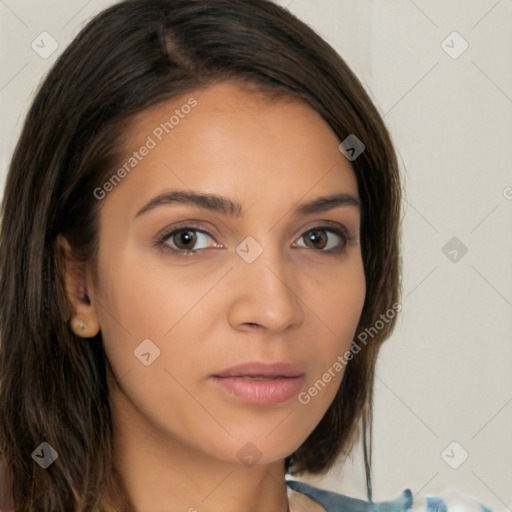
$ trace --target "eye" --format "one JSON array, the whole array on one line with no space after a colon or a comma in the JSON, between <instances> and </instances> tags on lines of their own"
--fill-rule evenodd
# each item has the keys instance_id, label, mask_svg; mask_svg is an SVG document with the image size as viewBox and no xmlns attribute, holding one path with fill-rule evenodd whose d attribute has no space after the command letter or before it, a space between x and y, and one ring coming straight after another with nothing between
<instances>
[{"instance_id":1,"label":"eye","mask_svg":"<svg viewBox=\"0 0 512 512\"><path fill-rule=\"evenodd\" d=\"M167 231L156 237L155 245L164 250L180 256L192 256L201 250L208 249L208 238L214 239L208 232L193 226L186 226ZM307 231L301 236L299 240L305 240L304 246L298 243L294 246L313 249L318 252L329 253L338 253L345 249L350 238L348 231L342 228L336 228L329 226L318 226ZM216 243L210 247L223 247Z\"/></svg>"},{"instance_id":2,"label":"eye","mask_svg":"<svg viewBox=\"0 0 512 512\"><path fill-rule=\"evenodd\" d=\"M164 234L160 237L158 244L164 248L178 254L187 255L193 253L198 250L208 248L205 244L207 244L207 239L212 237L206 231L191 227L183 227Z\"/></svg>"},{"instance_id":3,"label":"eye","mask_svg":"<svg viewBox=\"0 0 512 512\"><path fill-rule=\"evenodd\" d=\"M345 230L341 229L324 226L320 226L309 230L300 237L305 240L305 245L301 246L302 247L310 248L329 253L340 252L345 248L349 239L349 235Z\"/></svg>"}]
</instances>

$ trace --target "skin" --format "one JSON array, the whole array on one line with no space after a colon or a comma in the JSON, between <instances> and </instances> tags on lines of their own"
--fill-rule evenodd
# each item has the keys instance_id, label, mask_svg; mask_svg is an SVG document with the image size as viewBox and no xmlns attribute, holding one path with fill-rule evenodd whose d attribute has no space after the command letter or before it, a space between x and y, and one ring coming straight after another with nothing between
<instances>
[{"instance_id":1,"label":"skin","mask_svg":"<svg viewBox=\"0 0 512 512\"><path fill-rule=\"evenodd\" d=\"M83 338L94 336L100 328L110 367L108 378L115 428L115 459L138 512L173 510L208 512L285 512L288 499L284 484L284 458L295 451L315 428L335 396L344 372L340 372L305 406L296 397L273 405L252 404L230 395L209 380L209 376L231 366L249 361L296 362L305 372L305 391L350 347L365 300L365 280L359 239L360 209L349 204L316 214L298 215L293 212L297 204L339 192L359 196L351 164L338 149L340 141L317 112L297 98L285 97L272 100L240 84L224 82L170 101L143 112L134 119L126 145L128 157L143 144L156 127L193 96L199 104L101 201L97 281L88 265L78 270L70 255L66 267L68 290L76 318L88 322ZM137 216L137 212L152 199L170 189L223 195L241 203L243 210L239 218L187 204L161 204ZM155 247L154 238L166 228L196 226L192 220L201 222L195 245L177 234ZM253 237L264 251L249 265L234 249L248 236ZM161 354L147 367L133 353L143 339L151 339ZM316 511L324 508L303 495L290 493L290 511ZM347 243L333 231L322 231L320 240L309 242L307 231L325 225L346 228L351 236ZM244 466L236 455L248 442L256 447L260 456L256 465ZM178 256L162 249L166 247L198 249L192 256ZM80 299L80 289L86 289L91 304ZM342 247L342 252L329 254L325 248Z\"/></svg>"}]
</instances>

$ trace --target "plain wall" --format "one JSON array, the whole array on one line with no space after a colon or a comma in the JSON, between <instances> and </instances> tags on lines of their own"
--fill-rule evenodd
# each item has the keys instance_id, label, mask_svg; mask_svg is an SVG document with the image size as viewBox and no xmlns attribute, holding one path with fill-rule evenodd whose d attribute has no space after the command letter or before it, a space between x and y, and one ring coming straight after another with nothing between
<instances>
[{"instance_id":1,"label":"plain wall","mask_svg":"<svg viewBox=\"0 0 512 512\"><path fill-rule=\"evenodd\" d=\"M363 82L389 127L401 161L405 190L403 232L404 289L401 315L394 335L384 344L376 376L373 477L375 502L396 497L408 486L415 494L443 494L449 487L474 496L495 510L512 509L512 281L512 2L508 0L431 2L416 0L283 0L279 2L313 27L337 49ZM10 158L28 106L41 79L63 49L91 17L114 2L103 0L64 1L6 0L0 3L0 39L1 43L0 100L2 108L0 178L2 188ZM322 477L305 479L327 489L366 499L361 450L356 448L352 461ZM48 59L42 59L30 45L45 30L60 46Z\"/></svg>"}]
</instances>

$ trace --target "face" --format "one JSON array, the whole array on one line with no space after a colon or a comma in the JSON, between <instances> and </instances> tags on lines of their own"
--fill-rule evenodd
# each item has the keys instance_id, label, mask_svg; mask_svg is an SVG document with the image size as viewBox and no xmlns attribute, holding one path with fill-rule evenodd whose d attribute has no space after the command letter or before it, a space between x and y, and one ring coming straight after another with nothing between
<instances>
[{"instance_id":1,"label":"face","mask_svg":"<svg viewBox=\"0 0 512 512\"><path fill-rule=\"evenodd\" d=\"M130 128L124 169L95 193L101 201L97 282L88 277L87 286L112 371L109 382L113 410L126 429L141 433L156 447L178 445L224 461L240 461L248 455L262 464L287 457L305 441L331 404L343 376L343 369L333 370L336 360L350 348L365 299L365 282L359 238L360 220L357 183L351 165L338 149L339 140L319 114L295 98L270 99L228 81L161 104L138 115ZM321 377L331 368L330 379ZM317 382L316 393L307 392Z\"/></svg>"}]
</instances>

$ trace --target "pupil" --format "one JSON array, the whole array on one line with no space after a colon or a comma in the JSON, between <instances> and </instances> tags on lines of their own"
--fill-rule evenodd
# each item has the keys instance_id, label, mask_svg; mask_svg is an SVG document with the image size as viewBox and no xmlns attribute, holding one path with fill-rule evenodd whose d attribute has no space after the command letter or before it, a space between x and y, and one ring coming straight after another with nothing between
<instances>
[{"instance_id":1,"label":"pupil","mask_svg":"<svg viewBox=\"0 0 512 512\"><path fill-rule=\"evenodd\" d=\"M190 230L188 231L184 231L179 238L180 238L180 242L184 245L195 245L193 244L194 240L194 236Z\"/></svg>"},{"instance_id":2,"label":"pupil","mask_svg":"<svg viewBox=\"0 0 512 512\"><path fill-rule=\"evenodd\" d=\"M313 231L311 232L310 233L310 241L314 244L319 242L320 240L321 242L322 235L320 231Z\"/></svg>"}]
</instances>

